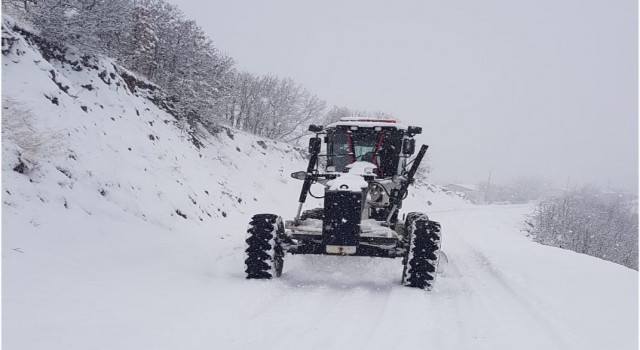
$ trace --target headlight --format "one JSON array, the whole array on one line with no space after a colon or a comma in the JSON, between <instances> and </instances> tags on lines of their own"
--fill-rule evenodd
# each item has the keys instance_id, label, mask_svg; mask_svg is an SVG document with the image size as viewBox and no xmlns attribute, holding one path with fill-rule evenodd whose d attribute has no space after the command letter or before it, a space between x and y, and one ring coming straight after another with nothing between
<instances>
[{"instance_id":1,"label":"headlight","mask_svg":"<svg viewBox=\"0 0 640 350\"><path fill-rule=\"evenodd\" d=\"M307 177L307 173L304 171L299 171L297 172L291 173L291 177L295 179L301 180L305 180Z\"/></svg>"}]
</instances>

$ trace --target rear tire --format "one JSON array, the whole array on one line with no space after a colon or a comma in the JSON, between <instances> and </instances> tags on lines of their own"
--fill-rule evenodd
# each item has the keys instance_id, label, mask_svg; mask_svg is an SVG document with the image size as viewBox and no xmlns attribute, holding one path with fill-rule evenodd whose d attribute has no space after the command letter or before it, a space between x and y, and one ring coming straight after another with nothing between
<instances>
[{"instance_id":1,"label":"rear tire","mask_svg":"<svg viewBox=\"0 0 640 350\"><path fill-rule=\"evenodd\" d=\"M435 281L438 264L439 251L441 242L440 225L438 222L430 221L426 215L415 215L411 218L407 217L407 225L406 230L409 240L405 266L403 271L402 284L409 287L413 287L423 289L431 289Z\"/></svg>"},{"instance_id":2,"label":"rear tire","mask_svg":"<svg viewBox=\"0 0 640 350\"><path fill-rule=\"evenodd\" d=\"M246 241L247 245L245 250L246 256L245 265L246 279L269 279L275 276L279 278L282 273L284 260L284 251L283 247L284 235L284 225L281 217L273 214L258 214L253 216L248 228Z\"/></svg>"}]
</instances>

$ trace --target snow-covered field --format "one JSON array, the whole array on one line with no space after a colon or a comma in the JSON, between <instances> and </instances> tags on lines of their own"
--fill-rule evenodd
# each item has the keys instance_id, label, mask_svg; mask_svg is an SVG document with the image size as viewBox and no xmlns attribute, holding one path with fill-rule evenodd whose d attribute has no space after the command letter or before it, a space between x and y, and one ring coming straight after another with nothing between
<instances>
[{"instance_id":1,"label":"snow-covered field","mask_svg":"<svg viewBox=\"0 0 640 350\"><path fill-rule=\"evenodd\" d=\"M268 211L292 218L301 183L288 177L291 172L305 169L305 158L298 148L225 129L214 135L199 131L203 146L199 150L171 116L146 99L143 91L130 92L115 66L105 60L94 62L98 69L86 67L79 71L57 61L48 62L19 35L3 25L3 38L16 38L3 61L3 102L20 113L35 132L23 125L3 132L3 269L3 346L7 349L392 349L637 349L638 272L603 260L533 243L519 231L529 206L474 206L442 192L424 187L414 190L404 206L407 211L425 211L443 224L443 248L450 258L448 269L430 293L399 285L401 260L287 255L282 278L270 281L244 280L244 232L251 214ZM19 146L25 138L39 136L42 146L27 152ZM23 174L13 170L21 159L30 167ZM110 85L98 76L106 70ZM70 87L65 93L56 83Z\"/></svg>"}]
</instances>

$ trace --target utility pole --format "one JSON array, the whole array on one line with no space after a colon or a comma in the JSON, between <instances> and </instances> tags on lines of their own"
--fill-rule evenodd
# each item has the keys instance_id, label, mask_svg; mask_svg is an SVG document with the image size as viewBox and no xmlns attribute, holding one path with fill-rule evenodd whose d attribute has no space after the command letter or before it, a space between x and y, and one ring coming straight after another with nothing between
<instances>
[{"instance_id":1,"label":"utility pole","mask_svg":"<svg viewBox=\"0 0 640 350\"><path fill-rule=\"evenodd\" d=\"M490 181L493 169L491 169L489 173L486 190L485 191L485 197L484 199L485 203L488 203L488 196L490 189Z\"/></svg>"}]
</instances>

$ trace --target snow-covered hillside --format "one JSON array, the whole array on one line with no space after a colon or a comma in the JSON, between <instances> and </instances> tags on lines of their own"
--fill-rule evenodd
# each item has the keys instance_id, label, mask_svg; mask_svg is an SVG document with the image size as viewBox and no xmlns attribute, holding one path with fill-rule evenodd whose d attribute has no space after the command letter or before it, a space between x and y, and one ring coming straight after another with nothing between
<instances>
[{"instance_id":1,"label":"snow-covered hillside","mask_svg":"<svg viewBox=\"0 0 640 350\"><path fill-rule=\"evenodd\" d=\"M252 213L271 212L293 217L301 183L288 175L306 167L304 150L222 127L215 133L182 125L172 116L170 102L157 88L109 61L57 50L32 37L29 41L6 20L3 24L3 189L3 346L7 349L239 349L271 348L354 349L425 348L448 349L632 349L637 347L637 272L590 257L532 243L518 231L527 206L475 207L430 185L413 189L403 209L430 212L444 227L444 249L451 259L448 274L440 277L433 292L401 287L399 281L402 267L399 259L286 256L283 278L271 281L244 280L244 231Z\"/></svg>"}]
</instances>

